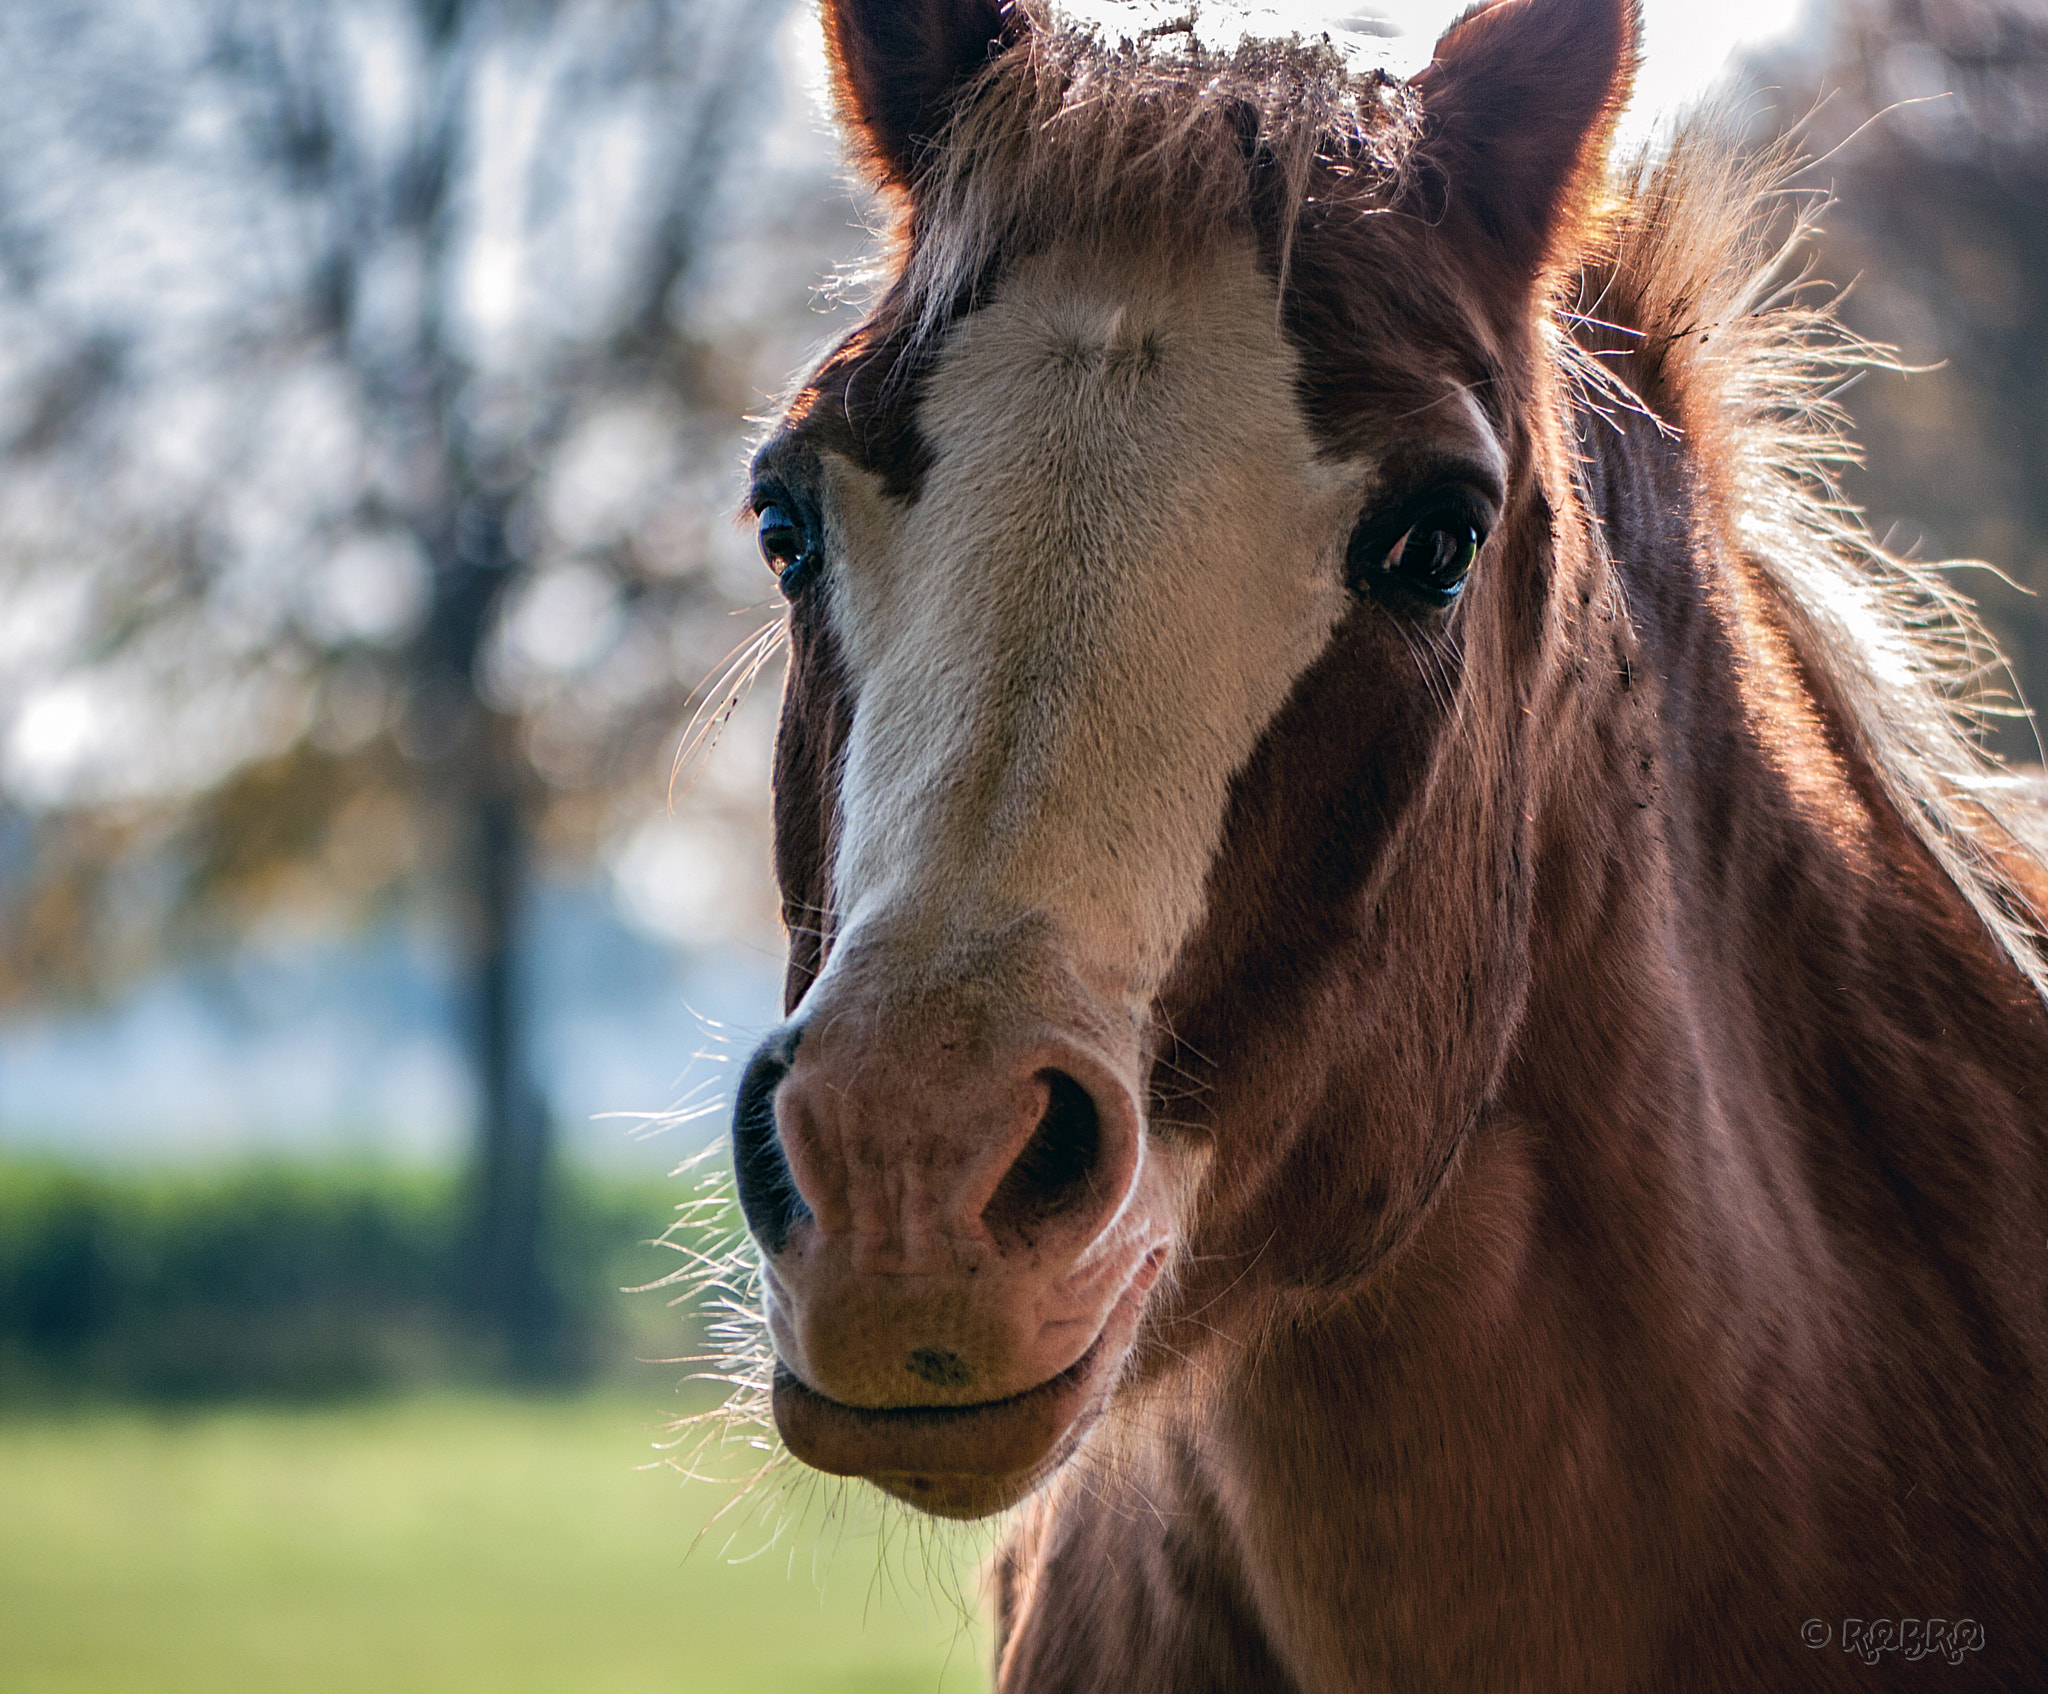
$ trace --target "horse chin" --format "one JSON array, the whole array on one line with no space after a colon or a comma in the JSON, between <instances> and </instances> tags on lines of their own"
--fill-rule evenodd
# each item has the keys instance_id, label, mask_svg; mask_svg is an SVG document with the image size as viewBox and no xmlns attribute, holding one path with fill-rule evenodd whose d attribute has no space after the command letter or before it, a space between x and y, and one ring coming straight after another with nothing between
<instances>
[{"instance_id":1,"label":"horse chin","mask_svg":"<svg viewBox=\"0 0 2048 1694\"><path fill-rule=\"evenodd\" d=\"M822 1396L780 1365L773 1381L773 1414L784 1444L797 1459L828 1474L862 1478L898 1500L938 1517L969 1521L999 1512L1023 1500L1073 1455L1107 1407L1136 1334L1139 1301L1120 1301L1099 1336L1074 1364L1039 1386L1002 1400L958 1406L855 1407Z\"/></svg>"}]
</instances>

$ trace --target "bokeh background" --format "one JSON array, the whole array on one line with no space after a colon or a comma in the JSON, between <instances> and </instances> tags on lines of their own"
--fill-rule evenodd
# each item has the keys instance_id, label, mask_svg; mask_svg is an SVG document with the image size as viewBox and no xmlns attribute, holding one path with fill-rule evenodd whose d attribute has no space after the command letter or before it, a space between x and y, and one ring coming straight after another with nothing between
<instances>
[{"instance_id":1,"label":"bokeh background","mask_svg":"<svg viewBox=\"0 0 2048 1694\"><path fill-rule=\"evenodd\" d=\"M964 1690L984 1686L985 1631L972 1606L979 1537L936 1535L846 1491L775 1479L732 1503L765 1451L672 1428L718 1402L706 1301L653 1285L732 1239L716 1176L731 1060L776 1018L780 959L764 817L779 668L772 583L734 517L749 430L799 363L857 312L873 211L839 168L814 10L788 0L42 0L0 7L0 1691L22 1694L147 1690ZM1845 393L1871 457L1848 487L1896 546L1953 558L2011 657L2016 696L2048 690L2048 1L2044 0L1648 0L1648 61L1629 136L1714 86L1759 143L1796 124L1837 197L1813 275L1850 290L1844 316L1913 366ZM1283 23L1379 34L1394 69L1415 69L1454 3L1281 7ZM2012 716L1991 731L2008 758L2038 760L2031 724Z\"/></svg>"}]
</instances>

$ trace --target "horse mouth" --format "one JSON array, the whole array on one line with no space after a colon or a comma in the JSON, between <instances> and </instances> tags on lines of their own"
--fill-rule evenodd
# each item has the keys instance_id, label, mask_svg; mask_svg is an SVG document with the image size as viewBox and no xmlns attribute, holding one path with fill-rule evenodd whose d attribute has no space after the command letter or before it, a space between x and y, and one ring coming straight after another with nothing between
<instances>
[{"instance_id":1,"label":"horse mouth","mask_svg":"<svg viewBox=\"0 0 2048 1694\"><path fill-rule=\"evenodd\" d=\"M1073 1453L1105 1406L1124 1347L1111 1340L1112 1321L1073 1365L1038 1386L1001 1400L961 1406L855 1407L817 1393L779 1363L773 1380L772 1411L786 1447L803 1462L828 1474L864 1478L899 1500L937 1516L966 1520L986 1516L1018 1502Z\"/></svg>"}]
</instances>

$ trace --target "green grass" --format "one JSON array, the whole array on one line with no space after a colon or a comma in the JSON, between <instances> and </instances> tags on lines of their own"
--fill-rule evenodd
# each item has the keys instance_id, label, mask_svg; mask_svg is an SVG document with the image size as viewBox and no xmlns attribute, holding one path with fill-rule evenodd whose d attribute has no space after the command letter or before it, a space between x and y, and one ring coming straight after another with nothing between
<instances>
[{"instance_id":1,"label":"green grass","mask_svg":"<svg viewBox=\"0 0 2048 1694\"><path fill-rule=\"evenodd\" d=\"M919 1547L916 1529L834 1489L816 1489L802 1528L748 1563L731 1561L769 1541L761 1522L696 1535L733 1489L655 1467L660 1408L614 1398L551 1401L442 1398L316 1411L240 1410L176 1417L115 1411L0 1423L0 1694L468 1694L732 1694L965 1694L985 1687L986 1632L943 1595L973 1592L973 1549Z\"/></svg>"}]
</instances>

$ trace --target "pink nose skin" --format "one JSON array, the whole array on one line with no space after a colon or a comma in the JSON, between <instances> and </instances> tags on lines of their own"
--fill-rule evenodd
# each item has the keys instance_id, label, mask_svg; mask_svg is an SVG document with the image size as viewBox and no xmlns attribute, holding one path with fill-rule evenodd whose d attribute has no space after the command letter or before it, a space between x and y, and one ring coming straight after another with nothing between
<instances>
[{"instance_id":1,"label":"pink nose skin","mask_svg":"<svg viewBox=\"0 0 2048 1694\"><path fill-rule=\"evenodd\" d=\"M877 1030L870 1019L825 1016L765 1046L743 1087L736 1137L750 1222L765 1247L768 1319L781 1363L806 1389L850 1408L966 1407L1006 1400L1047 1385L1087 1354L1158 1248L1161 1234L1138 1204L1143 1149L1135 1091L1118 1065L1062 1032L1040 1030L999 1052L989 1040L946 1041L943 1030ZM760 1198L777 1176L770 1134L786 1162L783 1193Z\"/></svg>"}]
</instances>

